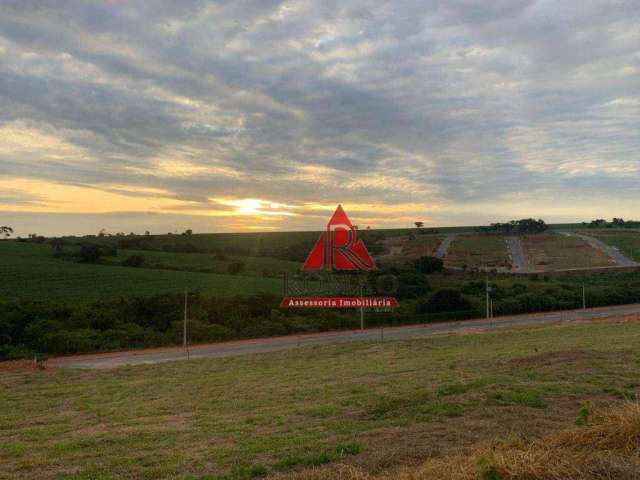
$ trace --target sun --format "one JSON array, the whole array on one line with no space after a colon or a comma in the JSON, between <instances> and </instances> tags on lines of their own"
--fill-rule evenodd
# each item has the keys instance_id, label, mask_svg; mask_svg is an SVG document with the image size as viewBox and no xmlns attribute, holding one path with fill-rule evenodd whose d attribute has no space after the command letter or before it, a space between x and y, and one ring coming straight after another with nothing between
<instances>
[{"instance_id":1,"label":"sun","mask_svg":"<svg viewBox=\"0 0 640 480\"><path fill-rule=\"evenodd\" d=\"M282 216L288 216L295 215L295 213L288 211L290 207L289 205L279 203L255 198L249 198L245 199L212 199L215 201L224 205L230 206L236 208L233 212L234 215L248 216L256 216L262 218Z\"/></svg>"},{"instance_id":2,"label":"sun","mask_svg":"<svg viewBox=\"0 0 640 480\"><path fill-rule=\"evenodd\" d=\"M256 215L262 213L260 208L264 207L265 202L261 200L257 199L243 199L241 200L237 200L230 202L237 208L236 213L243 215Z\"/></svg>"}]
</instances>

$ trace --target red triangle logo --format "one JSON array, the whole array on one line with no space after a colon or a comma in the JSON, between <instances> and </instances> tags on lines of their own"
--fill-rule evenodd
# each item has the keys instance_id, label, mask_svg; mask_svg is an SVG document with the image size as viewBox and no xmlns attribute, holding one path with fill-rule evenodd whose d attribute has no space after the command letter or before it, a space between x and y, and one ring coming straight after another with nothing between
<instances>
[{"instance_id":1,"label":"red triangle logo","mask_svg":"<svg viewBox=\"0 0 640 480\"><path fill-rule=\"evenodd\" d=\"M363 241L357 238L357 231L351 223L341 205L339 205L327 225L327 232L321 235L308 257L303 266L303 270L321 270L319 269L352 271L363 270L373 270L377 268L375 262L368 252Z\"/></svg>"}]
</instances>

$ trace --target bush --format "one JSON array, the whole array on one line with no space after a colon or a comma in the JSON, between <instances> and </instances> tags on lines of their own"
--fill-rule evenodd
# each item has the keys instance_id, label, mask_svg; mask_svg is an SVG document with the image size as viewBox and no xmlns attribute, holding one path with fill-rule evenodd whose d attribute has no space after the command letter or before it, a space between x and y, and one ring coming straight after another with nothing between
<instances>
[{"instance_id":1,"label":"bush","mask_svg":"<svg viewBox=\"0 0 640 480\"><path fill-rule=\"evenodd\" d=\"M143 255L137 254L132 254L134 255L130 255L125 259L123 260L122 264L123 266L132 267L141 267L145 262L145 258Z\"/></svg>"},{"instance_id":2,"label":"bush","mask_svg":"<svg viewBox=\"0 0 640 480\"><path fill-rule=\"evenodd\" d=\"M102 252L99 246L91 244L82 245L78 253L78 261L86 263L92 263L98 261L102 255Z\"/></svg>"},{"instance_id":3,"label":"bush","mask_svg":"<svg viewBox=\"0 0 640 480\"><path fill-rule=\"evenodd\" d=\"M443 271L444 265L442 259L436 257L430 256L424 256L415 261L415 265L417 270L422 273L426 274Z\"/></svg>"},{"instance_id":4,"label":"bush","mask_svg":"<svg viewBox=\"0 0 640 480\"><path fill-rule=\"evenodd\" d=\"M412 273L404 273L398 276L398 282L397 297L402 298L416 298L425 295L430 290L430 286L427 281L424 275Z\"/></svg>"},{"instance_id":5,"label":"bush","mask_svg":"<svg viewBox=\"0 0 640 480\"><path fill-rule=\"evenodd\" d=\"M239 261L233 261L228 265L227 270L228 273L234 275L240 274L245 269L245 265L243 262Z\"/></svg>"},{"instance_id":6,"label":"bush","mask_svg":"<svg viewBox=\"0 0 640 480\"><path fill-rule=\"evenodd\" d=\"M460 291L452 289L443 289L437 291L432 294L428 301L419 303L416 309L416 313L439 313L466 310L470 310L473 304L463 297Z\"/></svg>"}]
</instances>

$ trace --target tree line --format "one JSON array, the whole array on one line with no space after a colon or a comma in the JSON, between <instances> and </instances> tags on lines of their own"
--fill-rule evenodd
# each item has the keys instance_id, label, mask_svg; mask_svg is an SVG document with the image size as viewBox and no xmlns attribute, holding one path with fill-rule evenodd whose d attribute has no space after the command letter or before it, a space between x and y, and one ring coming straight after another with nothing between
<instances>
[{"instance_id":1,"label":"tree line","mask_svg":"<svg viewBox=\"0 0 640 480\"><path fill-rule=\"evenodd\" d=\"M504 223L493 223L488 226L483 226L478 228L478 231L482 233L495 233L509 235L516 235L541 233L547 230L549 227L544 220L540 219L527 218L527 219L514 220Z\"/></svg>"}]
</instances>

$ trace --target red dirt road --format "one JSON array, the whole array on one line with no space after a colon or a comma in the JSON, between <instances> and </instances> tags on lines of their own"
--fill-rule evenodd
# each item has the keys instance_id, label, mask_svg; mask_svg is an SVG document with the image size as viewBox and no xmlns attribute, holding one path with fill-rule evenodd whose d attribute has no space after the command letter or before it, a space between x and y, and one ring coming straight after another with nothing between
<instances>
[{"instance_id":1,"label":"red dirt road","mask_svg":"<svg viewBox=\"0 0 640 480\"><path fill-rule=\"evenodd\" d=\"M277 351L299 347L357 341L375 341L416 338L453 333L470 333L498 328L505 328L568 321L590 320L633 315L640 316L640 304L634 304L593 309L499 317L492 320L481 319L451 322L358 330L338 331L207 344L190 346L187 350L178 347L152 349L59 357L48 360L45 365L49 367L80 368L111 368L126 365L150 364L171 361L199 358L227 357L253 353L261 353Z\"/></svg>"}]
</instances>

